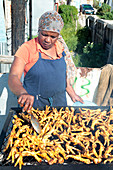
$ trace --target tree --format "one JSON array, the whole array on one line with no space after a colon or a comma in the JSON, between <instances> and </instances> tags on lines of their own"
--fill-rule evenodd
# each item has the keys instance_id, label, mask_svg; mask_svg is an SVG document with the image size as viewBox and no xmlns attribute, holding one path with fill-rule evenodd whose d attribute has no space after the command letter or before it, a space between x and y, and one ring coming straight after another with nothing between
<instances>
[{"instance_id":1,"label":"tree","mask_svg":"<svg viewBox=\"0 0 113 170\"><path fill-rule=\"evenodd\" d=\"M67 0L67 5L70 5L71 1L72 0Z\"/></svg>"},{"instance_id":2,"label":"tree","mask_svg":"<svg viewBox=\"0 0 113 170\"><path fill-rule=\"evenodd\" d=\"M23 0L11 0L11 28L12 32L11 37L12 43L11 41L12 45L12 54L13 56L19 47L20 46L24 43L25 39L25 2L27 1Z\"/></svg>"}]
</instances>

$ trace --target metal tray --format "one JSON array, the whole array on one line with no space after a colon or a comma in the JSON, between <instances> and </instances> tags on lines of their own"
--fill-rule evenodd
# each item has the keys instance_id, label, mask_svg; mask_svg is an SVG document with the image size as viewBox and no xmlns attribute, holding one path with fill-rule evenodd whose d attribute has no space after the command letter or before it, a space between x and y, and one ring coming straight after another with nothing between
<instances>
[{"instance_id":1,"label":"metal tray","mask_svg":"<svg viewBox=\"0 0 113 170\"><path fill-rule=\"evenodd\" d=\"M66 162L63 164L57 164L49 165L45 162L40 163L36 162L32 157L29 164L29 161L26 157L26 161L28 161L28 162L26 165L22 166L22 170L29 170L27 169L34 170L46 170L44 169L53 170L76 170L74 169L81 170L104 170L113 170L113 163L109 164L101 164L103 163L97 164L98 165L92 164L88 165L81 162L75 161L70 162ZM10 134L12 126L12 122L11 120L13 119L13 115L17 114L23 110L20 108L11 108L7 118L0 136L0 154L4 156L3 157L2 162L0 158L0 170L13 170L19 169L17 165L17 167L14 167L10 161L5 161L7 156L8 155L4 155L3 150L5 148L7 141L6 135L7 137L9 133ZM105 110L109 111L110 107L111 106L100 106L102 107L96 106L86 106L84 107L80 106L75 107L74 105L75 110L75 114L77 112L79 112L79 108L87 108L95 110L96 109L101 109L102 111ZM43 107L38 109L42 110L46 108ZM57 107L55 108L59 109L62 107ZM70 105L69 109L71 107ZM65 107L64 108L65 110Z\"/></svg>"}]
</instances>

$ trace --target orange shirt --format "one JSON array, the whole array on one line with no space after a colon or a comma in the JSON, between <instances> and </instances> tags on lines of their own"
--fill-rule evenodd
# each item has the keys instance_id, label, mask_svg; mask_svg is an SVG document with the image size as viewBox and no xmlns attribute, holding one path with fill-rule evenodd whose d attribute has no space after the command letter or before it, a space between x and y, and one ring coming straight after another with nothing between
<instances>
[{"instance_id":1,"label":"orange shirt","mask_svg":"<svg viewBox=\"0 0 113 170\"><path fill-rule=\"evenodd\" d=\"M25 65L24 72L24 77L26 74L29 70L37 61L39 57L39 52L43 53L47 55L48 55L46 50L43 49L40 45L38 41L38 38L35 38L31 40L26 42L23 44L21 46L17 51L15 55L15 56L20 58L24 61ZM64 49L63 48L62 44L57 40L55 44L57 55L60 59L62 57L62 53Z\"/></svg>"}]
</instances>

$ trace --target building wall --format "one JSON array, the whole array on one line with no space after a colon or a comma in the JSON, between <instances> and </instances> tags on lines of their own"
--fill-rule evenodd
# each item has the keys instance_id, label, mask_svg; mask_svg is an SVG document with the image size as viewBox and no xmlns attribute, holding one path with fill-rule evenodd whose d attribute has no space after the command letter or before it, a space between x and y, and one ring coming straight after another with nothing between
<instances>
[{"instance_id":1,"label":"building wall","mask_svg":"<svg viewBox=\"0 0 113 170\"><path fill-rule=\"evenodd\" d=\"M11 28L11 0L4 0L5 4L5 17L6 29Z\"/></svg>"},{"instance_id":2,"label":"building wall","mask_svg":"<svg viewBox=\"0 0 113 170\"><path fill-rule=\"evenodd\" d=\"M37 35L38 27L38 21L40 17L43 13L47 11L55 9L54 8L54 0L32 0L32 24L33 28L32 33L33 35Z\"/></svg>"},{"instance_id":3,"label":"building wall","mask_svg":"<svg viewBox=\"0 0 113 170\"><path fill-rule=\"evenodd\" d=\"M81 0L77 0L76 2L76 0L72 0L71 3L71 5L76 7L78 10L79 11Z\"/></svg>"},{"instance_id":4,"label":"building wall","mask_svg":"<svg viewBox=\"0 0 113 170\"><path fill-rule=\"evenodd\" d=\"M79 0L81 1L80 4L91 4L93 7L93 0Z\"/></svg>"}]
</instances>

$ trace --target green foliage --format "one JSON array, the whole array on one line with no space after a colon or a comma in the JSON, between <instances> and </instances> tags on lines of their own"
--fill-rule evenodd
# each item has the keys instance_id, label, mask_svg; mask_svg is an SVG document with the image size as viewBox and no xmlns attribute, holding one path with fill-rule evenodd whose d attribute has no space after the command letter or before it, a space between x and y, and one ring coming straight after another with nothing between
<instances>
[{"instance_id":1,"label":"green foliage","mask_svg":"<svg viewBox=\"0 0 113 170\"><path fill-rule=\"evenodd\" d=\"M104 3L102 4L102 7L99 8L99 9L97 10L97 15L99 15L99 16L101 19L105 19L105 20L113 20L113 11L111 11L111 7L108 4ZM111 11L111 12L110 12Z\"/></svg>"},{"instance_id":2,"label":"green foliage","mask_svg":"<svg viewBox=\"0 0 113 170\"><path fill-rule=\"evenodd\" d=\"M106 12L110 12L111 8L111 6L107 5L109 4L103 3L101 9L102 7L102 11L105 13Z\"/></svg>"},{"instance_id":3,"label":"green foliage","mask_svg":"<svg viewBox=\"0 0 113 170\"><path fill-rule=\"evenodd\" d=\"M83 51L83 55L81 59L82 63L84 63L84 66L91 67L101 67L106 64L106 54L104 49L103 48L102 44L96 44L88 42L88 43L85 47L84 45Z\"/></svg>"},{"instance_id":4,"label":"green foliage","mask_svg":"<svg viewBox=\"0 0 113 170\"><path fill-rule=\"evenodd\" d=\"M78 15L78 11L76 7L75 6L65 5L60 5L59 7L59 11L58 11L61 16L62 17L64 22L64 26L61 32L61 34L65 41L70 51L75 51L77 46L77 38L75 29L76 27L76 20L78 20L77 13Z\"/></svg>"},{"instance_id":5,"label":"green foliage","mask_svg":"<svg viewBox=\"0 0 113 170\"><path fill-rule=\"evenodd\" d=\"M105 65L107 60L105 51L102 46L101 44L95 44L92 42L93 43L89 42L86 44L87 45L83 47L83 49L82 53L78 54L74 57L73 58L75 65L79 67L88 67L95 68L99 68Z\"/></svg>"},{"instance_id":6,"label":"green foliage","mask_svg":"<svg viewBox=\"0 0 113 170\"><path fill-rule=\"evenodd\" d=\"M104 3L103 3L101 7L97 10L97 15L101 15L101 16L108 12L110 12L111 8L108 4Z\"/></svg>"},{"instance_id":7,"label":"green foliage","mask_svg":"<svg viewBox=\"0 0 113 170\"><path fill-rule=\"evenodd\" d=\"M71 44L70 40L71 40L72 33L70 33L69 38L66 33L65 31L64 37L67 36L66 42L69 47L70 44L70 48L73 52L74 51L75 55L73 56L73 60L76 66L79 67L84 67L99 68L105 65L107 60L105 51L102 46L101 44L97 44L91 43L91 33L89 29L90 28L84 27L80 29L73 35L73 40L75 35L75 41L73 45ZM76 50L72 50L71 45L74 47L72 48ZM75 45L76 48L74 48ZM69 41L67 40L70 39Z\"/></svg>"},{"instance_id":8,"label":"green foliage","mask_svg":"<svg viewBox=\"0 0 113 170\"><path fill-rule=\"evenodd\" d=\"M97 9L99 8L99 1L95 0L93 0L93 7Z\"/></svg>"},{"instance_id":9,"label":"green foliage","mask_svg":"<svg viewBox=\"0 0 113 170\"><path fill-rule=\"evenodd\" d=\"M32 35L32 39L36 38L38 35ZM28 40L29 42L30 38L28 35Z\"/></svg>"},{"instance_id":10,"label":"green foliage","mask_svg":"<svg viewBox=\"0 0 113 170\"><path fill-rule=\"evenodd\" d=\"M88 27L84 27L80 29L79 29L76 34L76 35L78 38L78 42L76 52L78 53L82 53L82 50L85 45L90 41L91 41L91 33Z\"/></svg>"},{"instance_id":11,"label":"green foliage","mask_svg":"<svg viewBox=\"0 0 113 170\"><path fill-rule=\"evenodd\" d=\"M99 17L102 19L109 20L113 20L113 12L107 12L103 15Z\"/></svg>"},{"instance_id":12,"label":"green foliage","mask_svg":"<svg viewBox=\"0 0 113 170\"><path fill-rule=\"evenodd\" d=\"M72 51L76 54L73 56L73 60L76 66L79 67L84 67L99 68L105 65L107 60L106 56L107 56L104 49L103 48L101 44L97 44L91 43L91 33L88 27L84 27L79 29L76 31L75 32L75 28L74 24L66 24L63 29L62 28L61 34L63 37L70 51Z\"/></svg>"},{"instance_id":13,"label":"green foliage","mask_svg":"<svg viewBox=\"0 0 113 170\"><path fill-rule=\"evenodd\" d=\"M59 7L59 11L58 11L62 18L63 18L64 24L73 23L74 22L75 24L75 21L77 18L78 11L76 7L75 6L65 5L60 5Z\"/></svg>"},{"instance_id":14,"label":"green foliage","mask_svg":"<svg viewBox=\"0 0 113 170\"><path fill-rule=\"evenodd\" d=\"M65 26L64 24L64 27L61 32L61 34L65 41L70 51L75 51L77 47L77 38L75 28L75 24L71 24L71 27L70 24L66 24Z\"/></svg>"},{"instance_id":15,"label":"green foliage","mask_svg":"<svg viewBox=\"0 0 113 170\"><path fill-rule=\"evenodd\" d=\"M72 58L74 63L76 67L82 67L82 63L80 59L81 55L77 53L76 52L74 56L72 56Z\"/></svg>"}]
</instances>

